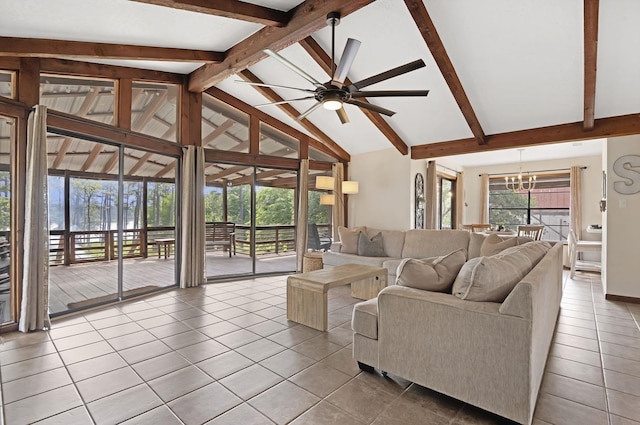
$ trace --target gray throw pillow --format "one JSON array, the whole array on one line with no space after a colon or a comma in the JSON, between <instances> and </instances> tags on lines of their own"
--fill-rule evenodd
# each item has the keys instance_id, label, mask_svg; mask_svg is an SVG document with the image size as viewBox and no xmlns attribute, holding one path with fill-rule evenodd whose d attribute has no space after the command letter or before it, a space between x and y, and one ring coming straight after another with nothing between
<instances>
[{"instance_id":1,"label":"gray throw pillow","mask_svg":"<svg viewBox=\"0 0 640 425\"><path fill-rule=\"evenodd\" d=\"M397 269L397 276L396 285L405 286L433 292L449 292L455 279L466 260L466 251L462 248L444 256L422 259L404 259Z\"/></svg>"},{"instance_id":2,"label":"gray throw pillow","mask_svg":"<svg viewBox=\"0 0 640 425\"><path fill-rule=\"evenodd\" d=\"M385 257L386 255L384 251L382 233L378 233L372 237L369 237L365 232L361 232L358 236L358 244L357 253L359 256L378 257Z\"/></svg>"}]
</instances>

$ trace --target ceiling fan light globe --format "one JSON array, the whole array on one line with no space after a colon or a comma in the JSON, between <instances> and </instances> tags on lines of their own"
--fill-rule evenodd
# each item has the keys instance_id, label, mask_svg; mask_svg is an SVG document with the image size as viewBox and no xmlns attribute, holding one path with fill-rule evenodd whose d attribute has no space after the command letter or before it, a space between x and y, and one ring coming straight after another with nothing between
<instances>
[{"instance_id":1,"label":"ceiling fan light globe","mask_svg":"<svg viewBox=\"0 0 640 425\"><path fill-rule=\"evenodd\" d=\"M338 110L343 107L342 106L342 102L337 100L325 100L323 103L323 108L329 110L334 110L332 111Z\"/></svg>"}]
</instances>

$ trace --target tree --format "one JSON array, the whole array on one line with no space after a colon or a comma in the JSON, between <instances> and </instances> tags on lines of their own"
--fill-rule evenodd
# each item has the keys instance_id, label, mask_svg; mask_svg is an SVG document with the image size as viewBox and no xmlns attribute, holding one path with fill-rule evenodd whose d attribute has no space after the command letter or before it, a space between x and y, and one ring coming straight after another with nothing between
<instances>
[{"instance_id":1,"label":"tree","mask_svg":"<svg viewBox=\"0 0 640 425\"><path fill-rule=\"evenodd\" d=\"M528 195L526 192L520 193L507 190L490 190L490 215L489 219L492 224L497 225L502 225L514 230L517 225L522 224L526 224L527 219L528 199ZM535 200L532 200L532 208L535 204Z\"/></svg>"},{"instance_id":2,"label":"tree","mask_svg":"<svg viewBox=\"0 0 640 425\"><path fill-rule=\"evenodd\" d=\"M91 225L93 219L98 219L99 210L98 205L95 204L95 199L98 195L101 189L101 183L95 180L83 179L72 179L72 187L74 195L73 209L77 211L74 221L80 230L92 230Z\"/></svg>"},{"instance_id":3,"label":"tree","mask_svg":"<svg viewBox=\"0 0 640 425\"><path fill-rule=\"evenodd\" d=\"M294 190L290 189L285 189L270 187L262 187L257 191L256 200L256 225L286 225L294 223Z\"/></svg>"},{"instance_id":4,"label":"tree","mask_svg":"<svg viewBox=\"0 0 640 425\"><path fill-rule=\"evenodd\" d=\"M320 204L320 196L324 193L317 191L308 191L308 223L322 224L329 223L329 215L331 214L329 206Z\"/></svg>"}]
</instances>

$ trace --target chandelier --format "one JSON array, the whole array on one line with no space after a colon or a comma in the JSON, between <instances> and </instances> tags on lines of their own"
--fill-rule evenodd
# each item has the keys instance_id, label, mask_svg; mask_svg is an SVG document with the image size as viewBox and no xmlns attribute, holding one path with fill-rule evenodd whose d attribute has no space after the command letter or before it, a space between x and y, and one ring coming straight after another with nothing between
<instances>
[{"instance_id":1,"label":"chandelier","mask_svg":"<svg viewBox=\"0 0 640 425\"><path fill-rule=\"evenodd\" d=\"M525 149L518 149L520 156L520 163L518 176L505 177L505 185L507 190L517 193L524 191L530 191L535 189L536 183L536 176L529 175L524 179L528 182L523 181L522 168L522 151Z\"/></svg>"}]
</instances>

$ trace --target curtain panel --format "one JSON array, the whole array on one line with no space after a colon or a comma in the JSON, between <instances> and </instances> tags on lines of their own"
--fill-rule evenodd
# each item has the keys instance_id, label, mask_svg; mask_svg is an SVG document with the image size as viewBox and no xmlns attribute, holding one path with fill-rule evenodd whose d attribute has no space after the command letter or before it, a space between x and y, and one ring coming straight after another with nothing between
<instances>
[{"instance_id":1,"label":"curtain panel","mask_svg":"<svg viewBox=\"0 0 640 425\"><path fill-rule=\"evenodd\" d=\"M582 170L580 166L572 166L570 172L570 227L574 232L577 239L580 240L582 236L582 219L581 214L582 208L581 203L581 176Z\"/></svg>"},{"instance_id":2,"label":"curtain panel","mask_svg":"<svg viewBox=\"0 0 640 425\"><path fill-rule=\"evenodd\" d=\"M180 252L180 288L194 287L206 282L205 271L205 261L204 242L205 228L204 205L204 149L199 146L188 146L183 149L180 186L181 200L180 233L181 237Z\"/></svg>"},{"instance_id":3,"label":"curtain panel","mask_svg":"<svg viewBox=\"0 0 640 425\"><path fill-rule=\"evenodd\" d=\"M308 214L308 191L309 169L309 159L301 159L299 174L298 199L297 226L296 227L296 249L297 271L302 273L303 265L303 257L307 250Z\"/></svg>"},{"instance_id":4,"label":"curtain panel","mask_svg":"<svg viewBox=\"0 0 640 425\"><path fill-rule=\"evenodd\" d=\"M426 194L425 217L425 229L437 229L437 215L438 211L437 192L437 176L436 161L428 161L427 166L426 181L425 188Z\"/></svg>"},{"instance_id":5,"label":"curtain panel","mask_svg":"<svg viewBox=\"0 0 640 425\"><path fill-rule=\"evenodd\" d=\"M46 122L47 110L46 106L38 105L28 118L28 126L26 152L27 167L26 171L25 194L24 269L22 284L22 297L19 324L19 331L25 332L50 328L50 321L48 312L49 304L49 265L48 260L49 248L47 167Z\"/></svg>"},{"instance_id":6,"label":"curtain panel","mask_svg":"<svg viewBox=\"0 0 640 425\"><path fill-rule=\"evenodd\" d=\"M344 168L342 163L334 163L332 166L334 182L334 188L333 192L335 199L332 207L333 219L333 240L335 241L340 240L338 229L339 226L345 226L344 217L344 207L342 187L342 182L344 178Z\"/></svg>"},{"instance_id":7,"label":"curtain panel","mask_svg":"<svg viewBox=\"0 0 640 425\"><path fill-rule=\"evenodd\" d=\"M489 174L483 173L481 176L481 183L480 214L480 223L485 224L489 223Z\"/></svg>"},{"instance_id":8,"label":"curtain panel","mask_svg":"<svg viewBox=\"0 0 640 425\"><path fill-rule=\"evenodd\" d=\"M452 223L453 227L457 229L461 227L460 225L464 222L464 172L458 172L456 179L455 204L456 223Z\"/></svg>"}]
</instances>

